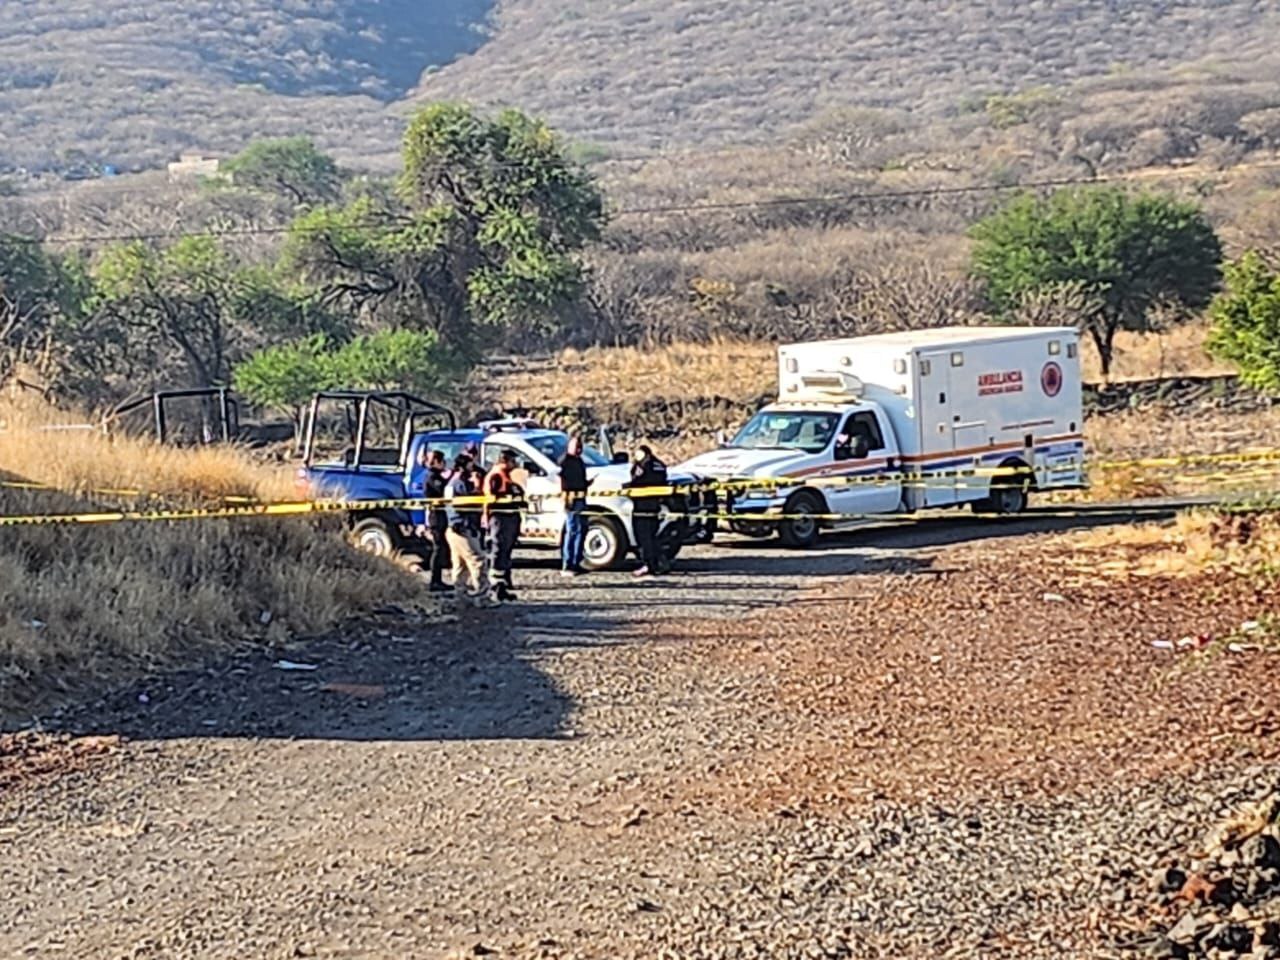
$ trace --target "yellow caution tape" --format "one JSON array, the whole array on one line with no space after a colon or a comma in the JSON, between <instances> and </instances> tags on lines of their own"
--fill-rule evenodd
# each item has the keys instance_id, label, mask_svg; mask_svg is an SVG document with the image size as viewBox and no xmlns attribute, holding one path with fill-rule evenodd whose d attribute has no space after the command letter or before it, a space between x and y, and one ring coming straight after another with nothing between
<instances>
[{"instance_id":1,"label":"yellow caution tape","mask_svg":"<svg viewBox=\"0 0 1280 960\"><path fill-rule=\"evenodd\" d=\"M482 507L499 512L518 508L528 499L546 499L548 495L519 498L500 498L478 495L451 499L403 498L371 501L323 499L265 504L246 497L224 497L222 507L103 511L76 513L0 516L0 526L55 524L98 524L122 522L172 521L345 512L367 513L388 510L419 511L444 507ZM981 468L857 476L733 478L691 484L590 491L591 499L618 497L633 499L656 498L678 495L716 493L743 494L757 492L777 494L779 488L834 488L861 485L879 486L894 485L910 489L989 489L991 482L965 482L974 478L1012 476L1033 480L1038 473L1073 473L1080 469L1076 463L1032 469L1024 467ZM1203 475L1184 473L1180 477L1233 485L1249 477L1271 476L1280 465L1280 451L1255 451L1242 453L1138 459L1087 464L1089 470L1132 468L1156 469L1192 465L1247 464L1274 463L1276 467ZM752 514L696 514L700 517L752 522ZM143 491L101 489L94 492L104 495L164 496ZM50 489L46 485L6 480L0 486L23 489ZM814 517L819 520L858 519L856 514L825 514ZM788 519L788 515L770 513L766 522Z\"/></svg>"}]
</instances>

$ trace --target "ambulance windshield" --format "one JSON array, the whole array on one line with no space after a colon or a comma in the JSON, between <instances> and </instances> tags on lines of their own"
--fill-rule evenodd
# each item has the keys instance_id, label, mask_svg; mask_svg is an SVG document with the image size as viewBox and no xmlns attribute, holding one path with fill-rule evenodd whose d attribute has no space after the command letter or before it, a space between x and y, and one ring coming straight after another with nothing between
<instances>
[{"instance_id":1,"label":"ambulance windshield","mask_svg":"<svg viewBox=\"0 0 1280 960\"><path fill-rule=\"evenodd\" d=\"M826 449L834 435L839 421L839 414L830 412L778 412L762 411L751 419L729 446L748 449L782 449L803 451L809 453L819 453Z\"/></svg>"}]
</instances>

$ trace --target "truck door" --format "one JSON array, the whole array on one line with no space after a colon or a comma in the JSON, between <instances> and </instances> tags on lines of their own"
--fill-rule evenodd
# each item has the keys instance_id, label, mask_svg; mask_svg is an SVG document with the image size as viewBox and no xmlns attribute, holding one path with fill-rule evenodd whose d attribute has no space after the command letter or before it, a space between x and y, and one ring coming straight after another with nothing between
<instances>
[{"instance_id":1,"label":"truck door","mask_svg":"<svg viewBox=\"0 0 1280 960\"><path fill-rule=\"evenodd\" d=\"M522 538L539 540L558 540L564 521L563 504L559 495L558 469L516 438L499 436L485 438L481 453L481 462L486 471L493 468L502 449L509 449L515 453L517 467L512 473L512 479L524 489L526 506L522 519Z\"/></svg>"},{"instance_id":2,"label":"truck door","mask_svg":"<svg viewBox=\"0 0 1280 960\"><path fill-rule=\"evenodd\" d=\"M902 491L899 453L895 437L879 410L865 409L847 414L838 433L833 453L834 459L848 468L850 483L829 489L827 498L833 512L853 515L890 513L897 510L901 501Z\"/></svg>"}]
</instances>

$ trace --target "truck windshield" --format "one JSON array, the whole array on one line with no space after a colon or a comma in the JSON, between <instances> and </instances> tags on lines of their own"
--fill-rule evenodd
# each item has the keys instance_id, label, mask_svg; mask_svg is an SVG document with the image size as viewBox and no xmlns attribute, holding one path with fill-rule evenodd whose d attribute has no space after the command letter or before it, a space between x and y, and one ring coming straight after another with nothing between
<instances>
[{"instance_id":1,"label":"truck windshield","mask_svg":"<svg viewBox=\"0 0 1280 960\"><path fill-rule=\"evenodd\" d=\"M545 433L527 437L527 442L554 463L559 464L566 452L568 443L568 435L561 433ZM595 449L584 445L582 452L582 458L586 467L600 467L608 465L609 461Z\"/></svg>"},{"instance_id":2,"label":"truck windshield","mask_svg":"<svg viewBox=\"0 0 1280 960\"><path fill-rule=\"evenodd\" d=\"M835 434L840 415L830 412L761 411L748 422L731 443L732 447L752 449L793 449L813 453L823 452Z\"/></svg>"}]
</instances>

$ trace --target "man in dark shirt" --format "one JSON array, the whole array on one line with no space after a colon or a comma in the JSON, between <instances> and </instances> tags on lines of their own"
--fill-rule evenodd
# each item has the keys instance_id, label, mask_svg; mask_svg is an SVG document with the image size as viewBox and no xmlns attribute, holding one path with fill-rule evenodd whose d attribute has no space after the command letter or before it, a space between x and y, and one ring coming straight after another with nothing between
<instances>
[{"instance_id":1,"label":"man in dark shirt","mask_svg":"<svg viewBox=\"0 0 1280 960\"><path fill-rule=\"evenodd\" d=\"M576 576L584 571L582 567L587 523L586 507L589 482L581 454L582 446L579 438L573 435L568 441L566 452L560 464L560 480L565 513L565 520L562 541L562 575L568 577Z\"/></svg>"},{"instance_id":2,"label":"man in dark shirt","mask_svg":"<svg viewBox=\"0 0 1280 960\"><path fill-rule=\"evenodd\" d=\"M660 493L656 494L645 488L665 488L668 482L666 465L656 457L648 446L640 446L638 456L633 463L630 482L624 486L639 491L631 497L633 508L632 524L642 566L633 573L638 577L648 576L657 571L660 565L658 550L659 515L663 497Z\"/></svg>"},{"instance_id":3,"label":"man in dark shirt","mask_svg":"<svg viewBox=\"0 0 1280 960\"><path fill-rule=\"evenodd\" d=\"M427 512L427 527L432 546L430 565L430 592L443 592L448 590L443 577L444 570L449 563L449 556L446 534L448 526L448 516L443 501L445 497L448 480L445 468L445 458L440 450L432 450L427 457L424 496L430 503Z\"/></svg>"}]
</instances>

